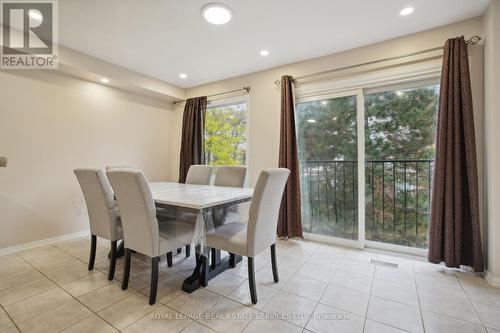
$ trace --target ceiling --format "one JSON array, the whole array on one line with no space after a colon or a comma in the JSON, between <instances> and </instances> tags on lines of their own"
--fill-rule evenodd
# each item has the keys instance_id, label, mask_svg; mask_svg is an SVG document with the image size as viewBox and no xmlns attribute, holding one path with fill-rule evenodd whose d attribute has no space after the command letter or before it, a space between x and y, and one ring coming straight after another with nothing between
<instances>
[{"instance_id":1,"label":"ceiling","mask_svg":"<svg viewBox=\"0 0 500 333\"><path fill-rule=\"evenodd\" d=\"M336 52L429 29L480 15L484 12L489 0L305 0L219 0L233 9L233 18L227 25L219 26L209 24L201 17L201 7L211 1L195 0L65 0L59 2L59 40L60 44L101 59L185 88ZM415 9L414 14L404 17L399 15L400 9L412 5ZM271 53L266 57L260 57L260 49L267 49ZM179 78L179 73L186 73L188 77L184 79Z\"/></svg>"}]
</instances>

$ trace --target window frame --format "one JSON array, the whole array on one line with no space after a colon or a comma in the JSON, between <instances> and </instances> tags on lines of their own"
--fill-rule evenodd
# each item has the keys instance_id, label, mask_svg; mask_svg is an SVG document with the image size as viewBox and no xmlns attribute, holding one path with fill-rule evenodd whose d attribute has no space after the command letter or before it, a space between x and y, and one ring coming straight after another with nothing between
<instances>
[{"instance_id":1,"label":"window frame","mask_svg":"<svg viewBox=\"0 0 500 333\"><path fill-rule=\"evenodd\" d=\"M419 256L427 256L428 250L386 243L365 240L365 167L365 147L364 136L365 128L364 123L365 103L364 99L366 94L391 90L415 88L440 83L441 69L441 59L415 64L404 64L393 68L376 70L372 72L354 74L348 77L332 78L297 85L295 92L295 105L306 102L318 101L331 98L357 95L357 126L358 170L358 240L348 240L336 237L303 232L305 239L330 243L343 246L350 246L356 248L372 248Z\"/></svg>"}]
</instances>

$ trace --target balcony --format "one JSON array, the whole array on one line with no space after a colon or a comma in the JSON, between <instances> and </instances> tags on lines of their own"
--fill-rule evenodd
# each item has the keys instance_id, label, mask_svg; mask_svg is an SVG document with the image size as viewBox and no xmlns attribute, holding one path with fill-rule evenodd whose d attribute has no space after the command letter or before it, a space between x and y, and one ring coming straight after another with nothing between
<instances>
[{"instance_id":1,"label":"balcony","mask_svg":"<svg viewBox=\"0 0 500 333\"><path fill-rule=\"evenodd\" d=\"M366 160L365 165L365 236L367 240L419 248L428 248L428 227L432 177L433 171L433 160ZM358 196L357 161L313 160L300 161L301 171L301 179L303 230L306 232L356 240L358 236Z\"/></svg>"}]
</instances>

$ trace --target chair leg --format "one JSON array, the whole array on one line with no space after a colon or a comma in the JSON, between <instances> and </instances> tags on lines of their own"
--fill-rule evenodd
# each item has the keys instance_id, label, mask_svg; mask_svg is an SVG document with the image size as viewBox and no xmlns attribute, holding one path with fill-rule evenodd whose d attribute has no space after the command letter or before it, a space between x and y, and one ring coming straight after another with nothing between
<instances>
[{"instance_id":1,"label":"chair leg","mask_svg":"<svg viewBox=\"0 0 500 333\"><path fill-rule=\"evenodd\" d=\"M185 254L186 258L189 257L190 257L191 245L186 245L185 248L186 256Z\"/></svg>"},{"instance_id":2,"label":"chair leg","mask_svg":"<svg viewBox=\"0 0 500 333\"><path fill-rule=\"evenodd\" d=\"M271 259L273 276L274 282L278 283L279 282L278 267L277 269L276 255L275 244L272 244L271 247Z\"/></svg>"},{"instance_id":3,"label":"chair leg","mask_svg":"<svg viewBox=\"0 0 500 333\"><path fill-rule=\"evenodd\" d=\"M167 255L167 265L168 267L172 267L173 263L173 259L172 252L168 252Z\"/></svg>"},{"instance_id":4,"label":"chair leg","mask_svg":"<svg viewBox=\"0 0 500 333\"><path fill-rule=\"evenodd\" d=\"M96 254L97 236L95 235L91 235L91 245L89 258L88 269L90 272L92 269L93 271Z\"/></svg>"},{"instance_id":5,"label":"chair leg","mask_svg":"<svg viewBox=\"0 0 500 333\"><path fill-rule=\"evenodd\" d=\"M177 250L177 254L180 254L182 252L182 248L178 248Z\"/></svg>"},{"instance_id":6,"label":"chair leg","mask_svg":"<svg viewBox=\"0 0 500 333\"><path fill-rule=\"evenodd\" d=\"M116 261L117 255L117 241L112 241L111 244L111 248L110 255L111 253L110 259L108 275L108 280L113 280L115 272Z\"/></svg>"},{"instance_id":7,"label":"chair leg","mask_svg":"<svg viewBox=\"0 0 500 333\"><path fill-rule=\"evenodd\" d=\"M230 268L234 268L236 267L235 258L235 254L233 253L229 253L229 266Z\"/></svg>"},{"instance_id":8,"label":"chair leg","mask_svg":"<svg viewBox=\"0 0 500 333\"><path fill-rule=\"evenodd\" d=\"M150 295L149 300L149 304L151 305L155 304L156 300L158 283L160 257L154 257L156 258L152 258L151 277Z\"/></svg>"},{"instance_id":9,"label":"chair leg","mask_svg":"<svg viewBox=\"0 0 500 333\"><path fill-rule=\"evenodd\" d=\"M255 280L255 275L254 258L252 257L248 257L248 273L250 292L251 296L251 300L253 304L257 304L257 294Z\"/></svg>"},{"instance_id":10,"label":"chair leg","mask_svg":"<svg viewBox=\"0 0 500 333\"><path fill-rule=\"evenodd\" d=\"M132 254L130 249L125 248L124 261L124 269L122 281L122 290L126 290L128 287L129 278L130 274L131 258L131 254Z\"/></svg>"}]
</instances>

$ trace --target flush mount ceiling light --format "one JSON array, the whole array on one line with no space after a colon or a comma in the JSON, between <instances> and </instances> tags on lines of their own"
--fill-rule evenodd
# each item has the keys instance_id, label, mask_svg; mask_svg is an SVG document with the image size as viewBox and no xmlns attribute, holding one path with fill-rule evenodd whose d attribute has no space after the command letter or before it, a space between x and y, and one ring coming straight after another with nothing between
<instances>
[{"instance_id":1,"label":"flush mount ceiling light","mask_svg":"<svg viewBox=\"0 0 500 333\"><path fill-rule=\"evenodd\" d=\"M232 12L229 7L223 4L219 3L209 3L202 8L202 14L206 21L212 24L218 25L222 25L227 23L231 20Z\"/></svg>"},{"instance_id":2,"label":"flush mount ceiling light","mask_svg":"<svg viewBox=\"0 0 500 333\"><path fill-rule=\"evenodd\" d=\"M29 17L36 20L42 20L42 15L40 11L36 9L30 9L28 13Z\"/></svg>"},{"instance_id":3,"label":"flush mount ceiling light","mask_svg":"<svg viewBox=\"0 0 500 333\"><path fill-rule=\"evenodd\" d=\"M260 51L260 55L264 57L269 55L269 51L264 49Z\"/></svg>"},{"instance_id":4,"label":"flush mount ceiling light","mask_svg":"<svg viewBox=\"0 0 500 333\"><path fill-rule=\"evenodd\" d=\"M187 74L183 73L180 73L179 76L181 79L186 79L187 78Z\"/></svg>"},{"instance_id":5,"label":"flush mount ceiling light","mask_svg":"<svg viewBox=\"0 0 500 333\"><path fill-rule=\"evenodd\" d=\"M414 8L412 7L407 7L405 8L400 11L400 15L402 16L406 16L411 14L414 10Z\"/></svg>"},{"instance_id":6,"label":"flush mount ceiling light","mask_svg":"<svg viewBox=\"0 0 500 333\"><path fill-rule=\"evenodd\" d=\"M105 78L101 78L100 81L103 83L109 83L110 82L109 79Z\"/></svg>"},{"instance_id":7,"label":"flush mount ceiling light","mask_svg":"<svg viewBox=\"0 0 500 333\"><path fill-rule=\"evenodd\" d=\"M307 122L312 123L316 123L316 120L314 119L307 119Z\"/></svg>"}]
</instances>

